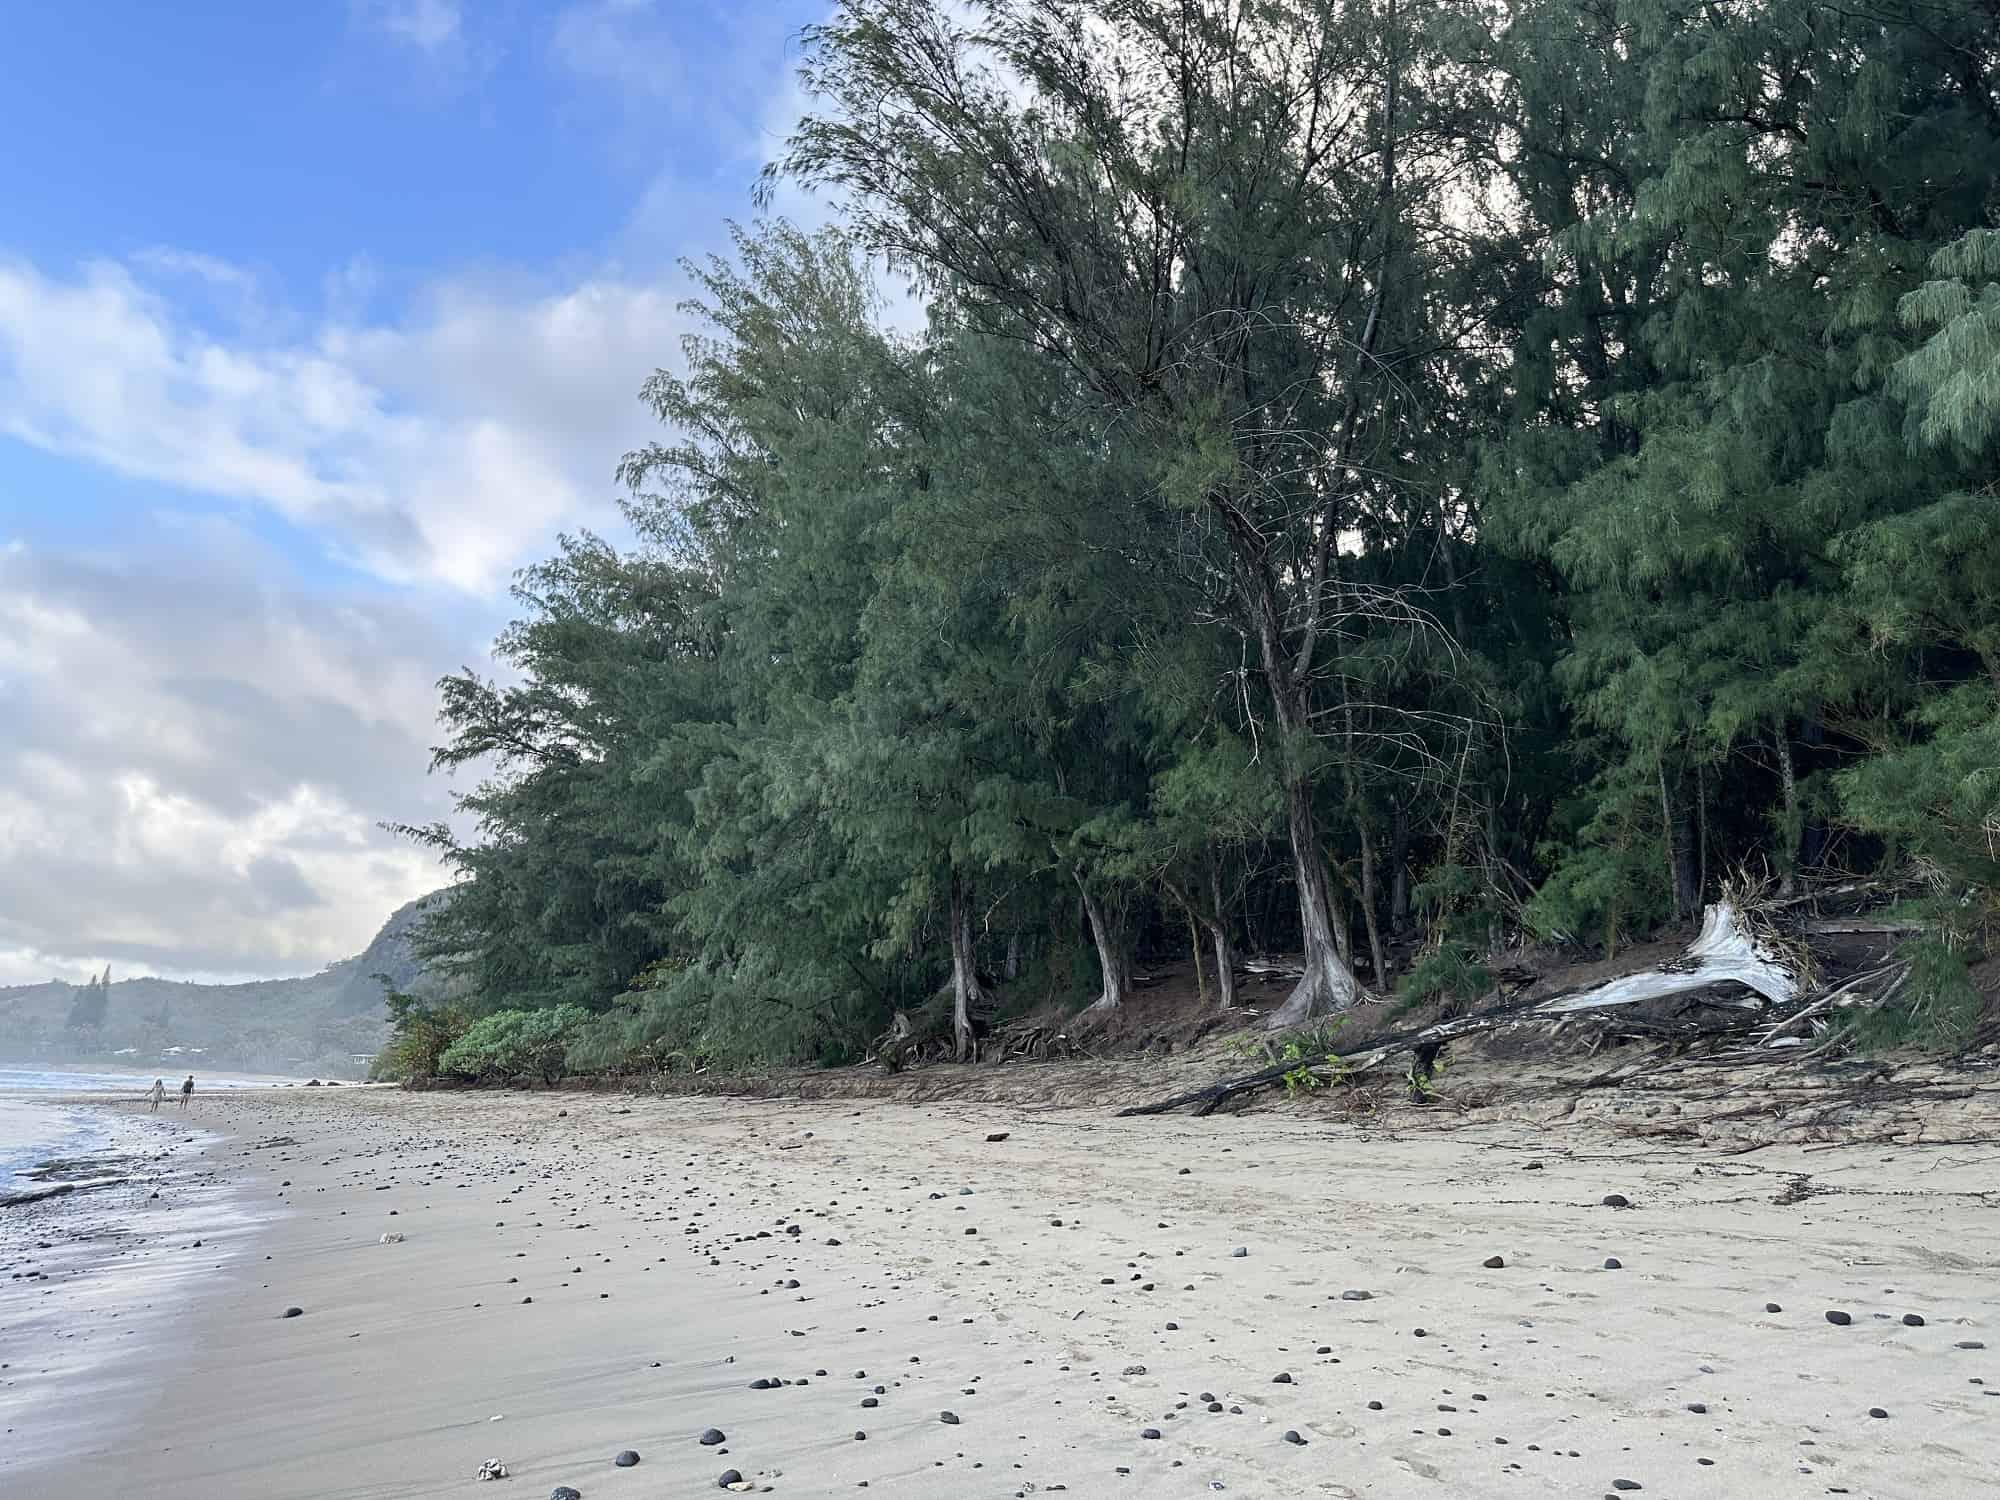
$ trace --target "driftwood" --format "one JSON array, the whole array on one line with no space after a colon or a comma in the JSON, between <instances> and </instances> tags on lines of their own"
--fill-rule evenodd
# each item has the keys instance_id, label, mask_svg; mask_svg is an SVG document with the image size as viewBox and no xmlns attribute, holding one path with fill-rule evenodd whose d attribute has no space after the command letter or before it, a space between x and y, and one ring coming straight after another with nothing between
<instances>
[{"instance_id":1,"label":"driftwood","mask_svg":"<svg viewBox=\"0 0 2000 1500\"><path fill-rule=\"evenodd\" d=\"M1386 1036L1352 1053L1329 1056L1323 1064L1294 1059L1176 1096L1118 1112L1126 1116L1162 1114L1194 1104L1196 1116L1206 1115L1228 1100L1305 1072L1323 1079L1345 1079L1374 1071L1402 1050L1412 1052L1411 1094L1422 1097L1438 1052L1456 1038L1515 1025L1554 1022L1656 1000L1687 995L1692 1003L1751 1012L1797 1003L1797 978L1792 964L1750 935L1733 906L1722 902L1707 909L1699 935L1681 956L1664 964L1600 984L1530 1002L1506 1003L1439 1023ZM1759 1029L1764 1018L1747 1016L1680 1028L1652 1021L1620 1021L1619 1028L1630 1033L1661 1036L1731 1035Z\"/></svg>"}]
</instances>

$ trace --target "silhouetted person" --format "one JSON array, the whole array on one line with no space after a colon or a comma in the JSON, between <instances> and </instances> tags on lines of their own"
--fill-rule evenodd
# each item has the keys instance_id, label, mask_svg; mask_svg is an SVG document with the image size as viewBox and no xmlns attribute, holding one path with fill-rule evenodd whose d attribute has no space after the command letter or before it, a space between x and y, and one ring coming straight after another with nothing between
<instances>
[{"instance_id":1,"label":"silhouetted person","mask_svg":"<svg viewBox=\"0 0 2000 1500\"><path fill-rule=\"evenodd\" d=\"M189 1075L184 1081L180 1089L180 1100L181 1106L184 1110L188 1105L195 1087L193 1075Z\"/></svg>"}]
</instances>

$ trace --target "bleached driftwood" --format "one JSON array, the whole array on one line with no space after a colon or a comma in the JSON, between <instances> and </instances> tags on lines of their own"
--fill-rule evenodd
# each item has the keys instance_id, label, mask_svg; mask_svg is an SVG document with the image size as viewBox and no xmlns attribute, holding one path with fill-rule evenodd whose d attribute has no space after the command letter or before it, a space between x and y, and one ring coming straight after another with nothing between
<instances>
[{"instance_id":1,"label":"bleached driftwood","mask_svg":"<svg viewBox=\"0 0 2000 1500\"><path fill-rule=\"evenodd\" d=\"M1761 998L1747 997L1728 1002L1754 1009L1765 1003L1787 1005L1797 998L1797 977L1781 955L1761 947L1745 928L1734 906L1724 901L1707 907L1699 935L1680 957L1650 969L1542 1002L1529 1014L1558 1014L1655 1000L1725 982L1740 983Z\"/></svg>"}]
</instances>

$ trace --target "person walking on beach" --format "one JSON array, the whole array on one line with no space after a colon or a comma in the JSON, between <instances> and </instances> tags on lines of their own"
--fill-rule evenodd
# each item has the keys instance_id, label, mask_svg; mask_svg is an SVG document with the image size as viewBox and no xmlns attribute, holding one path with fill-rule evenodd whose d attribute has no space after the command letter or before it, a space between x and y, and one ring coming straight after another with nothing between
<instances>
[{"instance_id":1,"label":"person walking on beach","mask_svg":"<svg viewBox=\"0 0 2000 1500\"><path fill-rule=\"evenodd\" d=\"M157 1112L163 1099L165 1091L163 1079L157 1077L148 1094L152 1112Z\"/></svg>"},{"instance_id":2,"label":"person walking on beach","mask_svg":"<svg viewBox=\"0 0 2000 1500\"><path fill-rule=\"evenodd\" d=\"M195 1087L193 1075L190 1074L184 1081L180 1089L180 1102L183 1109L187 1107Z\"/></svg>"}]
</instances>

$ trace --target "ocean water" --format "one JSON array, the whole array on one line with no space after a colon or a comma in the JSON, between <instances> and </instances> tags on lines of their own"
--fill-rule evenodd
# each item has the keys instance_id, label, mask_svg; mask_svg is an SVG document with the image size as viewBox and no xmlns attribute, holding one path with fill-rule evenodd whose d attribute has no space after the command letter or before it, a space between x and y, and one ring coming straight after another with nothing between
<instances>
[{"instance_id":1,"label":"ocean water","mask_svg":"<svg viewBox=\"0 0 2000 1500\"><path fill-rule=\"evenodd\" d=\"M219 1138L203 1127L201 1099L224 1090L290 1081L197 1073L195 1108L185 1115L172 1099L156 1115L131 1105L150 1088L155 1074L0 1067L0 1373L0 1498L19 1491L22 1475L38 1470L58 1476L50 1493L85 1500L59 1479L65 1453L142 1402L161 1373L151 1352L169 1348L188 1299L249 1244L259 1218L229 1173L202 1153ZM37 1190L55 1182L75 1184L66 1194L37 1197ZM171 1091L184 1073L164 1079Z\"/></svg>"},{"instance_id":2,"label":"ocean water","mask_svg":"<svg viewBox=\"0 0 2000 1500\"><path fill-rule=\"evenodd\" d=\"M0 1066L0 1194L5 1193L18 1174L50 1160L83 1158L99 1154L110 1145L111 1129L103 1112L57 1099L62 1096L117 1094L130 1097L145 1094L156 1076L163 1077L169 1096L161 1111L179 1110L175 1093L185 1073L173 1076L51 1068ZM229 1074L196 1074L197 1091L289 1084L292 1080Z\"/></svg>"}]
</instances>

